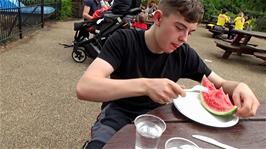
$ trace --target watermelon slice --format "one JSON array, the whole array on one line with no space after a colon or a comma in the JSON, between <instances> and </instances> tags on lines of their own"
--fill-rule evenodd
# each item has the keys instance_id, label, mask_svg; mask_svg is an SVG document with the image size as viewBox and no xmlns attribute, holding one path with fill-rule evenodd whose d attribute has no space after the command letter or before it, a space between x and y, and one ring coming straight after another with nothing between
<instances>
[{"instance_id":1,"label":"watermelon slice","mask_svg":"<svg viewBox=\"0 0 266 149\"><path fill-rule=\"evenodd\" d=\"M209 81L207 77L205 75L202 80L201 85L208 88L208 93L201 92L201 103L203 106L205 108L210 112L216 115L223 116L227 116L232 115L236 112L237 108L237 106L235 106L232 104L228 95L224 93L223 89L222 88L218 89L216 89L213 83Z\"/></svg>"}]
</instances>

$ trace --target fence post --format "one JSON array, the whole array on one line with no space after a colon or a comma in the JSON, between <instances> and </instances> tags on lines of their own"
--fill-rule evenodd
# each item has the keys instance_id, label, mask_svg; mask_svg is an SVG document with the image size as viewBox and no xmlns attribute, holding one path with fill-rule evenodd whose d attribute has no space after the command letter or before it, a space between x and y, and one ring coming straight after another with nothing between
<instances>
[{"instance_id":1,"label":"fence post","mask_svg":"<svg viewBox=\"0 0 266 149\"><path fill-rule=\"evenodd\" d=\"M18 16L19 30L19 34L21 40L23 38L22 33L22 22L21 9L21 0L18 0Z\"/></svg>"},{"instance_id":2,"label":"fence post","mask_svg":"<svg viewBox=\"0 0 266 149\"><path fill-rule=\"evenodd\" d=\"M41 26L43 29L44 27L44 0L41 0L41 23L42 21Z\"/></svg>"}]
</instances>

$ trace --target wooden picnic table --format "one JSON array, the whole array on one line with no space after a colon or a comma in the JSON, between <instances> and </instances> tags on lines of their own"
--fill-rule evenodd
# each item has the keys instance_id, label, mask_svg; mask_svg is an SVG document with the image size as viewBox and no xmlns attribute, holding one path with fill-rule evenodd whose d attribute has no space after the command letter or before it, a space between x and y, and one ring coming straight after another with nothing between
<instances>
[{"instance_id":1,"label":"wooden picnic table","mask_svg":"<svg viewBox=\"0 0 266 149\"><path fill-rule=\"evenodd\" d=\"M239 30L235 30L236 36L232 42L220 41L215 41L217 46L226 51L224 52L223 57L223 58L227 59L233 52L235 52L239 55L244 54L248 54L253 55L266 61L266 47L260 48L259 48L255 46L249 46L253 44L251 44L247 43L250 41L251 37L255 37L259 38L266 39L266 33L264 32L253 31Z\"/></svg>"},{"instance_id":2,"label":"wooden picnic table","mask_svg":"<svg viewBox=\"0 0 266 149\"><path fill-rule=\"evenodd\" d=\"M199 147L204 148L219 148L215 146L208 143L203 142L192 137L193 134L198 134L210 137L228 145L238 148L265 148L266 146L266 102L263 102L259 108L257 112L256 116L249 118L240 118L240 121L235 126L226 128L216 128L203 125L192 121L187 118L180 113L171 102L171 104L164 105L154 110L149 112L149 113L157 116L161 118L166 122L167 126L166 131L162 135L159 144L158 148L164 148L164 144L166 140L172 137L182 137L190 140L196 143ZM106 149L115 149L119 148L134 149L135 147L135 137L136 129L134 124L128 124L119 130L107 143L104 147Z\"/></svg>"}]
</instances>

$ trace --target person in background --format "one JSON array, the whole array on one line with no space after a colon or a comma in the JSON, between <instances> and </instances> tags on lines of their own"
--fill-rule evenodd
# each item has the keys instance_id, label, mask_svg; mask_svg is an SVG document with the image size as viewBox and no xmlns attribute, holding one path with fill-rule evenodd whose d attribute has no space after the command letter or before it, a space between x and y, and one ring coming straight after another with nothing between
<instances>
[{"instance_id":1,"label":"person in background","mask_svg":"<svg viewBox=\"0 0 266 149\"><path fill-rule=\"evenodd\" d=\"M145 16L144 12L140 12L142 13L138 13L140 14L138 15L136 20L132 25L132 27L138 29L147 30L148 28L146 23L145 25L146 15Z\"/></svg>"},{"instance_id":2,"label":"person in background","mask_svg":"<svg viewBox=\"0 0 266 149\"><path fill-rule=\"evenodd\" d=\"M104 12L108 10L110 10L110 5L107 1L103 0L100 0L100 2L101 8L100 8L95 11L94 12L91 19L97 19L102 17Z\"/></svg>"},{"instance_id":3,"label":"person in background","mask_svg":"<svg viewBox=\"0 0 266 149\"><path fill-rule=\"evenodd\" d=\"M144 11L146 16L148 16L148 20L150 18L152 18L153 14L154 11L157 10L157 6L158 7L156 3L154 2L156 1L151 1L148 5L146 9Z\"/></svg>"},{"instance_id":4,"label":"person in background","mask_svg":"<svg viewBox=\"0 0 266 149\"><path fill-rule=\"evenodd\" d=\"M151 14L157 9L157 5L156 5L155 1L151 1L148 5L146 9L145 10L146 15L147 14Z\"/></svg>"},{"instance_id":5,"label":"person in background","mask_svg":"<svg viewBox=\"0 0 266 149\"><path fill-rule=\"evenodd\" d=\"M227 16L226 12L227 14L227 9L222 9L221 13L219 14L217 18L217 23L215 24L223 27L224 27L226 23L229 23L230 19L230 18L231 17Z\"/></svg>"},{"instance_id":6,"label":"person in background","mask_svg":"<svg viewBox=\"0 0 266 149\"><path fill-rule=\"evenodd\" d=\"M243 30L245 21L244 14L243 12L240 12L236 18L234 20L234 25L235 23L234 30Z\"/></svg>"},{"instance_id":7,"label":"person in background","mask_svg":"<svg viewBox=\"0 0 266 149\"><path fill-rule=\"evenodd\" d=\"M243 12L239 12L238 16L234 19L234 27L233 29L229 29L228 38L229 39L233 39L235 35L235 30L243 30L245 21L244 14Z\"/></svg>"},{"instance_id":8,"label":"person in background","mask_svg":"<svg viewBox=\"0 0 266 149\"><path fill-rule=\"evenodd\" d=\"M84 0L83 3L84 3L83 14L83 18L86 20L93 20L94 17L93 16L94 12L99 9L101 8L100 0Z\"/></svg>"},{"instance_id":9,"label":"person in background","mask_svg":"<svg viewBox=\"0 0 266 149\"><path fill-rule=\"evenodd\" d=\"M122 29L118 30L109 37L105 43L100 54L89 66L80 79L77 84L76 92L78 99L97 102L102 102L101 112L91 130L91 141L84 146L84 148L101 149L111 137L125 125L131 123L138 115L146 113L162 105L173 102L173 100L179 96L186 96L186 91L176 82L181 78L188 78L200 82L204 75L214 84L216 88L223 88L226 94L232 97L233 103L238 106L236 115L243 117L254 116L260 103L250 88L245 83L227 80L219 76L207 66L194 49L189 46L187 42L191 34L195 31L203 16L203 8L200 0L160 0L158 8L154 13L154 23L148 30Z\"/></svg>"},{"instance_id":10,"label":"person in background","mask_svg":"<svg viewBox=\"0 0 266 149\"><path fill-rule=\"evenodd\" d=\"M244 29L250 31L252 30L253 24L254 23L252 17L248 16L245 17Z\"/></svg>"}]
</instances>

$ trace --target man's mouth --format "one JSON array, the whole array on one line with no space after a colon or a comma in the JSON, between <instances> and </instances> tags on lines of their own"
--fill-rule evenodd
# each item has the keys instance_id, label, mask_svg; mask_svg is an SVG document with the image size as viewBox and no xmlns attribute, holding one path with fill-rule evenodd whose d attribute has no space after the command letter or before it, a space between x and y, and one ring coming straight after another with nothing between
<instances>
[{"instance_id":1,"label":"man's mouth","mask_svg":"<svg viewBox=\"0 0 266 149\"><path fill-rule=\"evenodd\" d=\"M181 44L171 43L172 46L174 46L172 47L176 49L177 48L181 46Z\"/></svg>"}]
</instances>

